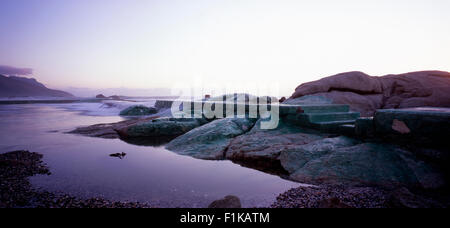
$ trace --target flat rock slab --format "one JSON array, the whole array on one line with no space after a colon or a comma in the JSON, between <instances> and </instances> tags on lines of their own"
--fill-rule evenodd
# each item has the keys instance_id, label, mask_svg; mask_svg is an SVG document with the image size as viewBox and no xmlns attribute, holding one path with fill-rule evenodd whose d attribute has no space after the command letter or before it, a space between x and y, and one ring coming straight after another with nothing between
<instances>
[{"instance_id":1,"label":"flat rock slab","mask_svg":"<svg viewBox=\"0 0 450 228\"><path fill-rule=\"evenodd\" d=\"M79 127L72 131L68 132L70 134L77 134L86 136L91 137L95 137L111 139L121 138L115 129L121 129L137 124L148 122L154 119L159 118L158 116L153 116L155 117L151 117L140 119L135 119L127 120L115 123L108 123L92 125L91 126Z\"/></svg>"},{"instance_id":2,"label":"flat rock slab","mask_svg":"<svg viewBox=\"0 0 450 228\"><path fill-rule=\"evenodd\" d=\"M145 122L141 122L118 129L116 129L120 136L124 138L131 138L154 137L167 137L178 136L188 132L209 122L204 119L182 118L160 118L158 119L154 119Z\"/></svg>"},{"instance_id":3,"label":"flat rock slab","mask_svg":"<svg viewBox=\"0 0 450 228\"><path fill-rule=\"evenodd\" d=\"M441 144L448 144L448 136L450 133L450 108L429 108L425 107L425 108L393 109L379 110L375 113L374 122L375 130L378 135L391 136L413 140L419 142Z\"/></svg>"}]
</instances>

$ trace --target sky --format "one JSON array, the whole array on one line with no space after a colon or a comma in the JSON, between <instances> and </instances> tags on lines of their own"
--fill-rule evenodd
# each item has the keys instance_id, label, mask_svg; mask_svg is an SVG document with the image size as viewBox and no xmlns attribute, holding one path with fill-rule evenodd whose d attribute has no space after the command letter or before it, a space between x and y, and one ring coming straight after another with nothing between
<instances>
[{"instance_id":1,"label":"sky","mask_svg":"<svg viewBox=\"0 0 450 228\"><path fill-rule=\"evenodd\" d=\"M196 86L210 88L256 89L289 96L299 84L346 71L362 71L372 75L380 75L425 70L450 71L450 0L292 0L154 0L0 0L0 65L34 70L31 75L52 88L125 88L140 89Z\"/></svg>"}]
</instances>

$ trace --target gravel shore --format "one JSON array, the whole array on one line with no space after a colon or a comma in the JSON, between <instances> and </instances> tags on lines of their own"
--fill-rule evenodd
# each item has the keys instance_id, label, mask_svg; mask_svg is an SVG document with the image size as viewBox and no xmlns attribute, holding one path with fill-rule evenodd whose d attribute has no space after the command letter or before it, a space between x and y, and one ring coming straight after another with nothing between
<instances>
[{"instance_id":1,"label":"gravel shore","mask_svg":"<svg viewBox=\"0 0 450 228\"><path fill-rule=\"evenodd\" d=\"M47 166L41 160L43 156L37 153L25 151L15 151L0 155L0 208L150 208L150 205L133 202L115 202L100 198L85 199L81 199L64 194L57 194L49 192L37 190L33 188L28 180L28 177L39 174L44 175L49 175L51 174Z\"/></svg>"},{"instance_id":2,"label":"gravel shore","mask_svg":"<svg viewBox=\"0 0 450 228\"><path fill-rule=\"evenodd\" d=\"M448 195L437 192L429 193L417 193L403 187L388 189L376 187L357 187L335 186L321 186L317 187L301 187L292 189L278 196L275 203L270 207L275 208L446 208L450 206Z\"/></svg>"}]
</instances>

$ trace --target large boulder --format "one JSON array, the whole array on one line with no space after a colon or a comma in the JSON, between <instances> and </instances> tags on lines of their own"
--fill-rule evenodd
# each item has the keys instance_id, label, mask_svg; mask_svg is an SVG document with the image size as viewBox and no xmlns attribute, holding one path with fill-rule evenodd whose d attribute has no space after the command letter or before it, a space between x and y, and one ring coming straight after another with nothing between
<instances>
[{"instance_id":1,"label":"large boulder","mask_svg":"<svg viewBox=\"0 0 450 228\"><path fill-rule=\"evenodd\" d=\"M153 107L148 107L141 105L135 105L137 106L132 106L125 109L121 111L119 115L124 116L143 116L152 115L158 113L158 109L157 109Z\"/></svg>"},{"instance_id":2,"label":"large boulder","mask_svg":"<svg viewBox=\"0 0 450 228\"><path fill-rule=\"evenodd\" d=\"M144 122L140 122L136 124L130 125L119 129L115 129L122 138L131 138L154 137L172 137L181 135L208 122L208 121L204 119L184 118L160 118Z\"/></svg>"},{"instance_id":3,"label":"large boulder","mask_svg":"<svg viewBox=\"0 0 450 228\"><path fill-rule=\"evenodd\" d=\"M291 97L287 101L307 95L313 95L322 96L331 99L333 103L342 104L349 104L354 111L358 111L364 116L372 116L376 109L399 108L406 108L427 106L436 107L450 107L450 73L438 71L422 71L396 75L388 75L380 77L370 76L361 72L352 72L344 73L324 78L320 80L306 83L299 86Z\"/></svg>"},{"instance_id":4,"label":"large boulder","mask_svg":"<svg viewBox=\"0 0 450 228\"><path fill-rule=\"evenodd\" d=\"M418 159L410 152L394 145L377 143L367 143L341 136L343 137L331 138L315 141L309 144L294 147L282 152L280 156L281 165L290 173L290 178L296 181L313 184L347 185L350 186L403 186L433 189L438 188L443 186L444 182L443 178L439 172L429 165Z\"/></svg>"},{"instance_id":5,"label":"large boulder","mask_svg":"<svg viewBox=\"0 0 450 228\"><path fill-rule=\"evenodd\" d=\"M295 145L304 145L323 138L323 137L317 134L312 134L313 130L304 129L281 121L276 129L265 130L260 128L260 124L262 120L258 120L258 121L253 129L247 133L237 137L233 140L228 148L226 155L226 158L234 161L240 161L258 163L259 166L269 166L279 162L278 158L281 152Z\"/></svg>"},{"instance_id":6,"label":"large boulder","mask_svg":"<svg viewBox=\"0 0 450 228\"><path fill-rule=\"evenodd\" d=\"M234 137L244 134L254 126L256 119L250 119L239 118L231 119L227 118L217 120L195 129L171 141L166 147L167 149L182 155L186 155L201 159L212 160L220 160L225 158L224 154L230 143Z\"/></svg>"}]
</instances>

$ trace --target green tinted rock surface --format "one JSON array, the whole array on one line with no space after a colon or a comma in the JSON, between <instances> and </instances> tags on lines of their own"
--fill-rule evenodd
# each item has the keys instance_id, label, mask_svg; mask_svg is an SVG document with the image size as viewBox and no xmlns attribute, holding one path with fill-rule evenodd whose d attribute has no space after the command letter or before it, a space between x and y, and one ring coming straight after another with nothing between
<instances>
[{"instance_id":1,"label":"green tinted rock surface","mask_svg":"<svg viewBox=\"0 0 450 228\"><path fill-rule=\"evenodd\" d=\"M189 118L185 119L177 118L161 118L159 119L155 119L147 122L129 126L125 128L117 130L119 134L123 137L127 138L142 137L155 137L174 136L178 136L183 134L208 122L203 119L194 119Z\"/></svg>"},{"instance_id":2,"label":"green tinted rock surface","mask_svg":"<svg viewBox=\"0 0 450 228\"><path fill-rule=\"evenodd\" d=\"M341 137L333 138L316 141L307 145L300 146L281 152L280 159L282 165L290 174L290 178L296 181L314 184L326 184L364 186L372 185L377 186L403 186L429 188L437 188L442 186L443 182L442 176L433 168L425 163L419 160L411 153L394 145L375 143L366 143L343 136Z\"/></svg>"},{"instance_id":3,"label":"green tinted rock surface","mask_svg":"<svg viewBox=\"0 0 450 228\"><path fill-rule=\"evenodd\" d=\"M125 109L120 112L120 115L123 116L139 116L152 115L157 113L158 111L156 108L143 106L144 105L138 105L136 106L132 106Z\"/></svg>"},{"instance_id":4,"label":"green tinted rock surface","mask_svg":"<svg viewBox=\"0 0 450 228\"><path fill-rule=\"evenodd\" d=\"M216 120L193 130L171 141L166 147L167 149L182 155L188 155L199 159L216 160L225 159L224 154L233 138L243 134L250 130L254 126L256 119L242 119L236 118L234 119L222 119Z\"/></svg>"}]
</instances>

